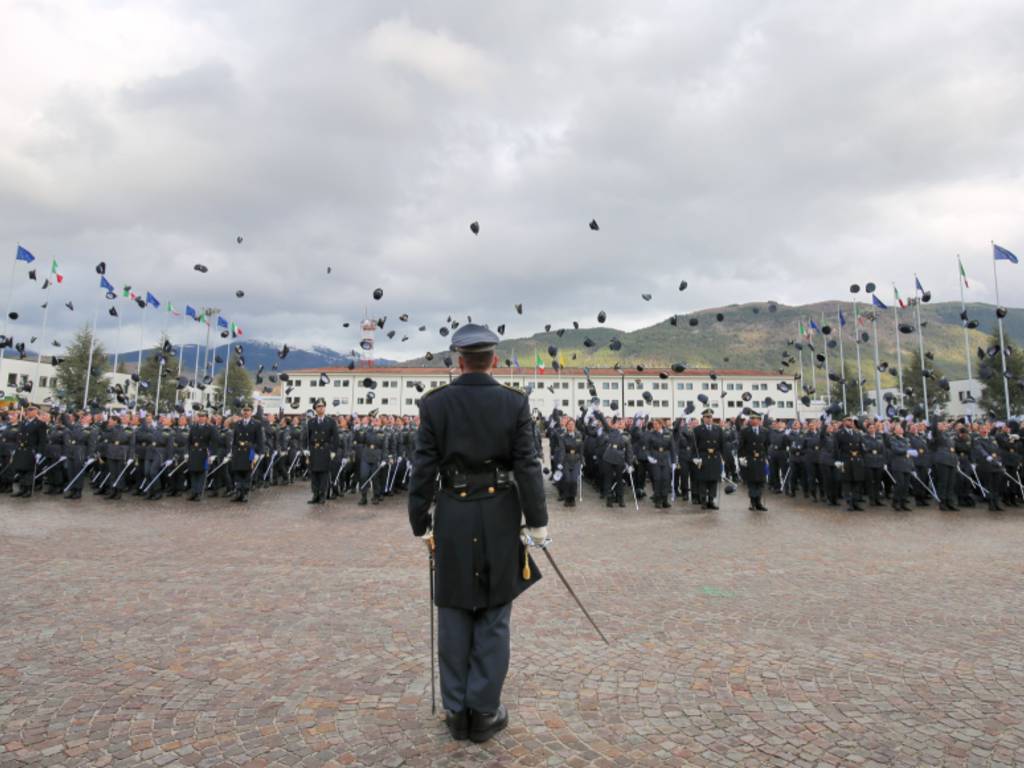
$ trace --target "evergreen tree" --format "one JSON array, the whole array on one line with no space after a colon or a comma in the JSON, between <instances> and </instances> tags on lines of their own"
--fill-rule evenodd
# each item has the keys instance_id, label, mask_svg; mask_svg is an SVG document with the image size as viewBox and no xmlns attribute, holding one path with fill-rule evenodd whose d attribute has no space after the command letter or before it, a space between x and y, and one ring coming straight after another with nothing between
<instances>
[{"instance_id":1,"label":"evergreen tree","mask_svg":"<svg viewBox=\"0 0 1024 768\"><path fill-rule=\"evenodd\" d=\"M173 409L175 399L177 378L177 358L164 350L170 348L165 335L161 340L161 344L144 354L140 374L140 394L138 399L139 405L145 404L149 410L158 410L162 414ZM156 401L159 376L159 407L154 409L153 405Z\"/></svg>"},{"instance_id":2,"label":"evergreen tree","mask_svg":"<svg viewBox=\"0 0 1024 768\"><path fill-rule=\"evenodd\" d=\"M984 358L979 360L976 374L982 384L982 391L978 402L981 412L994 414L999 418L1006 418L1006 408L1003 381L1002 361L999 356L999 338L998 329L994 328L987 340ZM1015 416L1024 413L1024 357L1013 342L1003 334L1008 352L1006 356L1006 368L1009 379L1010 413ZM996 350L996 354L990 357L986 352L990 350Z\"/></svg>"},{"instance_id":3,"label":"evergreen tree","mask_svg":"<svg viewBox=\"0 0 1024 768\"><path fill-rule=\"evenodd\" d=\"M91 328L87 325L77 332L71 344L67 347L61 364L56 367L56 396L67 408L78 409L83 407L90 349L94 338ZM91 373L89 383L89 397L103 403L106 398L105 392L106 384L101 378L111 369L107 354L101 343L97 341L93 350Z\"/></svg>"},{"instance_id":4,"label":"evergreen tree","mask_svg":"<svg viewBox=\"0 0 1024 768\"><path fill-rule=\"evenodd\" d=\"M240 410L236 402L239 400L252 403L254 383L252 377L246 369L237 365L233 356L227 383L227 396L225 400L225 408L236 414ZM222 388L224 383L223 375L219 375L216 384Z\"/></svg>"},{"instance_id":5,"label":"evergreen tree","mask_svg":"<svg viewBox=\"0 0 1024 768\"><path fill-rule=\"evenodd\" d=\"M905 407L912 413L918 406L923 407L924 401L923 396L922 369L920 355L911 350L905 357L904 373L903 377L905 394ZM931 373L927 381L928 403L928 411L929 415L936 412L945 410L949 400L949 392L939 386L939 380L945 377L943 372L936 367L927 368ZM927 361L930 365L933 361Z\"/></svg>"}]
</instances>

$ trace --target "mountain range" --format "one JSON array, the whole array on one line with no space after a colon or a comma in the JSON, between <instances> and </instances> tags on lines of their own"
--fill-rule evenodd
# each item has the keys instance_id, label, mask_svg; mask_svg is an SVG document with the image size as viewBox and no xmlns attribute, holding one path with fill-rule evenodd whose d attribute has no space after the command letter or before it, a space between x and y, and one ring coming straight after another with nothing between
<instances>
[{"instance_id":1,"label":"mountain range","mask_svg":"<svg viewBox=\"0 0 1024 768\"><path fill-rule=\"evenodd\" d=\"M625 331L601 324L575 329L553 329L524 338L502 340L496 353L503 362L517 360L522 367L533 367L537 354L550 369L554 360L562 359L567 367L631 366L641 364L652 369L680 362L695 368L778 370L783 351L788 349L795 359L799 353L789 342L801 342L805 366L809 366L814 355L823 353L830 338L829 357L833 370L838 369L839 351L838 336L840 308L843 314L843 345L848 369L854 370L858 336L864 376L871 381L874 349L872 313L877 313L879 360L896 366L896 338L899 334L904 369L918 350L916 307L898 308L899 324L912 326L912 333L897 333L897 321L892 307L882 310L858 304L859 334L854 335L854 311L851 302L827 301L795 306L767 302L727 305L676 316L634 331ZM966 378L964 333L959 302L920 303L925 352L934 353L934 367L950 378ZM977 370L978 350L990 347L989 334L996 329L995 305L972 303L966 305L967 318L978 322L978 328L968 331L973 371ZM1003 323L1008 347L1016 340L1024 340L1024 310L1010 309ZM440 365L447 352L435 352L433 362L420 358L407 362L411 365ZM811 327L811 320L820 330L829 325L832 332L827 338ZM610 346L616 340L621 346L615 351ZM799 370L795 362L788 370ZM808 333L801 336L801 325Z\"/></svg>"}]
</instances>

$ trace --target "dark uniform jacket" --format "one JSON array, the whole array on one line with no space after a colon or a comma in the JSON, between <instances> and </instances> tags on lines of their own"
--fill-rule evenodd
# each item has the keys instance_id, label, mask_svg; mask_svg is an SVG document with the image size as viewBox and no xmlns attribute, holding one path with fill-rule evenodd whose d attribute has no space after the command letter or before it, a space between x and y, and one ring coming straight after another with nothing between
<instances>
[{"instance_id":1,"label":"dark uniform jacket","mask_svg":"<svg viewBox=\"0 0 1024 768\"><path fill-rule=\"evenodd\" d=\"M46 440L46 426L38 419L21 421L18 426L12 467L15 472L24 472L33 470L36 462L35 458L36 454L42 454Z\"/></svg>"},{"instance_id":2,"label":"dark uniform jacket","mask_svg":"<svg viewBox=\"0 0 1024 768\"><path fill-rule=\"evenodd\" d=\"M633 463L634 459L631 440L618 429L611 429L604 433L601 460L615 467L622 467Z\"/></svg>"},{"instance_id":3,"label":"dark uniform jacket","mask_svg":"<svg viewBox=\"0 0 1024 768\"><path fill-rule=\"evenodd\" d=\"M677 455L676 446L671 433L667 431L648 431L644 437L643 444L644 456L648 463L668 467L677 463ZM654 458L654 462L649 461Z\"/></svg>"},{"instance_id":4,"label":"dark uniform jacket","mask_svg":"<svg viewBox=\"0 0 1024 768\"><path fill-rule=\"evenodd\" d=\"M739 457L746 460L746 466L742 468L741 474L744 480L749 483L763 483L766 479L766 471L767 455L771 441L771 435L762 427L758 428L756 435L752 426L746 426L740 433L738 451Z\"/></svg>"},{"instance_id":5,"label":"dark uniform jacket","mask_svg":"<svg viewBox=\"0 0 1024 768\"><path fill-rule=\"evenodd\" d=\"M843 477L849 481L863 481L865 474L865 462L864 457L863 434L854 429L841 428L836 434L835 443L838 460L843 462Z\"/></svg>"},{"instance_id":6,"label":"dark uniform jacket","mask_svg":"<svg viewBox=\"0 0 1024 768\"><path fill-rule=\"evenodd\" d=\"M412 531L422 536L431 525L430 507L437 497L433 523L436 551L435 604L471 610L507 604L541 576L531 561L531 579L523 579L524 549L519 537L522 516L529 527L547 526L548 519L540 460L537 455L527 396L483 373L465 373L449 385L428 392L420 401L420 421L409 489L408 509ZM516 481L500 488L497 470L509 471ZM460 472L468 485L457 491L448 479ZM440 472L444 485L438 494L436 480Z\"/></svg>"},{"instance_id":7,"label":"dark uniform jacket","mask_svg":"<svg viewBox=\"0 0 1024 768\"><path fill-rule=\"evenodd\" d=\"M565 475L574 477L578 471L582 458L583 444L578 432L570 433L563 431L553 454L556 466L561 465Z\"/></svg>"},{"instance_id":8,"label":"dark uniform jacket","mask_svg":"<svg viewBox=\"0 0 1024 768\"><path fill-rule=\"evenodd\" d=\"M217 428L209 423L203 424L196 423L190 427L188 435L188 471L192 473L205 472L207 468L207 462L211 450L217 439Z\"/></svg>"},{"instance_id":9,"label":"dark uniform jacket","mask_svg":"<svg viewBox=\"0 0 1024 768\"><path fill-rule=\"evenodd\" d=\"M231 455L229 466L231 471L238 472L250 470L255 456L264 452L264 437L262 423L254 419L250 419L247 424L244 420L237 421L232 428Z\"/></svg>"},{"instance_id":10,"label":"dark uniform jacket","mask_svg":"<svg viewBox=\"0 0 1024 768\"><path fill-rule=\"evenodd\" d=\"M722 454L725 449L725 437L723 429L716 425L706 425L702 423L693 428L693 432L696 458L700 458L702 462L697 471L696 478L704 482L710 482L718 480L722 473Z\"/></svg>"},{"instance_id":11,"label":"dark uniform jacket","mask_svg":"<svg viewBox=\"0 0 1024 768\"><path fill-rule=\"evenodd\" d=\"M315 416L307 421L305 432L303 436L303 446L305 450L309 450L309 468L311 472L325 472L331 469L331 453L336 452L338 440L338 426L336 421L329 416L319 417Z\"/></svg>"}]
</instances>

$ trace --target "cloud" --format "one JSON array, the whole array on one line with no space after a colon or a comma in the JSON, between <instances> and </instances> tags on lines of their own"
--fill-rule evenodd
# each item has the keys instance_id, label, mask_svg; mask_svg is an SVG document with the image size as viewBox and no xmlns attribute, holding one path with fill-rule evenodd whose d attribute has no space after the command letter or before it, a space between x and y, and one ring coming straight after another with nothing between
<instances>
[{"instance_id":1,"label":"cloud","mask_svg":"<svg viewBox=\"0 0 1024 768\"><path fill-rule=\"evenodd\" d=\"M955 255L961 252L971 275L988 274L989 240L1024 249L1024 223L1020 222L1024 102L1017 97L1024 57L1012 34L1024 24L1024 7L1011 3L960 5L913 2L885 9L864 2L710 3L527 2L494 8L459 4L339 3L305 0L293 8L269 2L21 4L0 33L0 60L25 74L0 82L0 243L27 245L43 257L57 256L68 277L61 293L80 310L49 317L52 332L67 336L101 299L92 268L102 258L114 283L129 283L176 305L217 305L253 337L350 349L359 341L353 322L367 311L427 324L432 333L380 345L382 356L405 358L442 344L436 332L449 314L508 325L508 336L590 320L602 308L615 326L628 328L701 307L768 298L794 303L844 296L849 282L896 282L905 293L919 271L939 299L957 297ZM37 286L19 278L13 298L26 329L39 327ZM1024 273L1007 268L1000 278L1004 297L1024 290ZM121 341L138 339L138 311L128 310ZM163 323L148 318L145 337L152 342Z\"/></svg>"}]
</instances>

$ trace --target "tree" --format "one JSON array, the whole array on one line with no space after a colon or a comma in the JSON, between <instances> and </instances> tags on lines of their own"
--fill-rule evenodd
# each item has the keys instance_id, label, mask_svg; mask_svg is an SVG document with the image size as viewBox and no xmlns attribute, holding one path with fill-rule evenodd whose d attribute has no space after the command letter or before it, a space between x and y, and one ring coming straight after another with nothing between
<instances>
[{"instance_id":1,"label":"tree","mask_svg":"<svg viewBox=\"0 0 1024 768\"><path fill-rule=\"evenodd\" d=\"M915 352L911 351L908 355L909 362L905 365L903 379L905 396L904 400L905 406L911 413L924 404L923 394L922 371L920 356ZM928 380L928 415L944 410L949 400L949 392L939 386L939 380L945 377L943 372L936 367L927 369L930 373Z\"/></svg>"},{"instance_id":2,"label":"tree","mask_svg":"<svg viewBox=\"0 0 1024 768\"><path fill-rule=\"evenodd\" d=\"M233 357L229 371L227 385L227 396L225 400L225 409L234 412L239 410L237 401L252 402L254 383L252 377L246 369L237 365ZM222 376L218 376L217 384L222 387L224 383Z\"/></svg>"},{"instance_id":3,"label":"tree","mask_svg":"<svg viewBox=\"0 0 1024 768\"><path fill-rule=\"evenodd\" d=\"M58 398L66 407L74 409L82 408L85 400L86 377L89 370L89 351L95 340L91 329L87 324L83 329L77 332L71 344L67 347L62 362L56 368L56 377L57 381L56 394ZM91 372L89 376L89 397L105 403L105 384L101 379L110 369L107 353L100 342L96 341L93 351Z\"/></svg>"},{"instance_id":4,"label":"tree","mask_svg":"<svg viewBox=\"0 0 1024 768\"><path fill-rule=\"evenodd\" d=\"M1003 381L1002 362L999 357L999 338L998 329L994 328L988 338L986 344L986 349L982 351L983 357L979 362L976 373L982 384L982 391L978 403L983 412L991 413L1001 418L1006 416L1006 408ZM1024 358L1011 339L1004 335L1006 346L1006 368L1009 379L1010 414L1017 415L1024 412ZM995 352L994 356L989 356L988 350Z\"/></svg>"},{"instance_id":5,"label":"tree","mask_svg":"<svg viewBox=\"0 0 1024 768\"><path fill-rule=\"evenodd\" d=\"M147 402L149 410L164 413L173 409L175 398L177 359L172 357L169 352L163 351L169 347L166 336L161 339L161 343L144 355L140 372L140 394L138 400L139 405ZM159 403L157 408L152 407L157 398L158 378L159 376Z\"/></svg>"}]
</instances>

